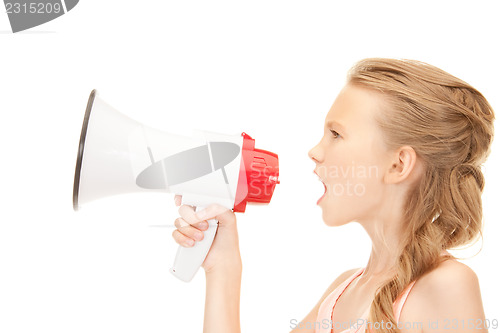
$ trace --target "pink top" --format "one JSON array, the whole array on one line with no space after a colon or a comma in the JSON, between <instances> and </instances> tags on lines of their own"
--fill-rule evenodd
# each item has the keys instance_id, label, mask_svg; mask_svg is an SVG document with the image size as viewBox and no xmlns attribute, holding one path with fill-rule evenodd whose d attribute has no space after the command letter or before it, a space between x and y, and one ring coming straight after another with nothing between
<instances>
[{"instance_id":1,"label":"pink top","mask_svg":"<svg viewBox=\"0 0 500 333\"><path fill-rule=\"evenodd\" d=\"M339 298L353 280L363 273L364 268L361 268L347 279L325 298L319 309L316 323L320 324L316 326L316 333L331 333L334 327L337 333L342 329L341 333L345 333L364 332L366 328L367 319L369 308L368 308L361 317L362 321L362 324L356 327L357 322L349 323L352 327L346 328L348 323L345 323L343 328L339 323L339 327L336 327L333 318L333 311ZM404 304L415 282L414 280L393 303L393 309L396 321L398 322Z\"/></svg>"}]
</instances>

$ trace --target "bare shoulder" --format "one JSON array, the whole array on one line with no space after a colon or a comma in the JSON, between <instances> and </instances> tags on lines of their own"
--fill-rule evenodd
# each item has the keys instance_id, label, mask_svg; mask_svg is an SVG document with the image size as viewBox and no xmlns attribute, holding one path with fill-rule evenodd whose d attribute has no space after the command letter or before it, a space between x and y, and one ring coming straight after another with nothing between
<instances>
[{"instance_id":1,"label":"bare shoulder","mask_svg":"<svg viewBox=\"0 0 500 333\"><path fill-rule=\"evenodd\" d=\"M428 303L437 305L445 303L456 304L457 301L466 301L465 297L476 298L480 295L478 278L474 271L468 266L456 260L446 260L437 267L423 276L416 282L414 292L423 294L422 300Z\"/></svg>"},{"instance_id":2,"label":"bare shoulder","mask_svg":"<svg viewBox=\"0 0 500 333\"><path fill-rule=\"evenodd\" d=\"M474 271L466 265L456 260L446 260L433 270L425 274L417 280L409 296L401 314L401 322L419 322L423 323L421 332L436 332L436 328L442 330L454 328L452 323L484 322L484 315L478 278ZM429 327L429 323L436 323L433 327ZM470 331L478 332L476 327ZM456 327L457 331L461 331L460 327Z\"/></svg>"},{"instance_id":3,"label":"bare shoulder","mask_svg":"<svg viewBox=\"0 0 500 333\"><path fill-rule=\"evenodd\" d=\"M433 270L423 275L417 282L415 286L419 285L419 289L425 289L429 292L431 292L437 296L441 295L444 296L451 290L469 287L478 284L478 278L474 271L468 266L456 260L446 260Z\"/></svg>"}]
</instances>

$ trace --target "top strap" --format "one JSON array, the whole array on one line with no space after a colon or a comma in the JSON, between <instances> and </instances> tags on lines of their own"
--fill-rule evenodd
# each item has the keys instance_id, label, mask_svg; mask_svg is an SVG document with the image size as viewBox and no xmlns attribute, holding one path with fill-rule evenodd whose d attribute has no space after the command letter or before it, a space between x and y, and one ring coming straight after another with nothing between
<instances>
[{"instance_id":1,"label":"top strap","mask_svg":"<svg viewBox=\"0 0 500 333\"><path fill-rule=\"evenodd\" d=\"M365 268L361 268L357 271L342 284L341 287L339 285L339 290L335 298L335 301L332 307L331 312L332 310L331 317L332 321L334 321L333 316L333 311L337 302L340 297L351 283L360 275L363 273L364 269Z\"/></svg>"},{"instance_id":2,"label":"top strap","mask_svg":"<svg viewBox=\"0 0 500 333\"><path fill-rule=\"evenodd\" d=\"M364 271L364 268L360 268L347 279L343 282L328 295L323 301L318 309L317 322L323 322L323 320L332 320L333 310L336 304L338 299L351 282ZM331 328L324 327L328 325L320 325L320 327L316 327L316 333L331 333Z\"/></svg>"},{"instance_id":3,"label":"top strap","mask_svg":"<svg viewBox=\"0 0 500 333\"><path fill-rule=\"evenodd\" d=\"M396 322L399 322L400 316L404 305L408 296L414 285L416 281L412 281L405 289L401 295L396 299L393 305L394 317L395 315Z\"/></svg>"}]
</instances>

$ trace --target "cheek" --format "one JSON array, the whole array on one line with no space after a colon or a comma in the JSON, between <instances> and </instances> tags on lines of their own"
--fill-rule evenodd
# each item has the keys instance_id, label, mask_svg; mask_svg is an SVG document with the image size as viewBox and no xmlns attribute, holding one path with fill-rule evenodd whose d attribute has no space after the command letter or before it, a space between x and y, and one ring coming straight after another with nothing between
<instances>
[{"instance_id":1,"label":"cheek","mask_svg":"<svg viewBox=\"0 0 500 333\"><path fill-rule=\"evenodd\" d=\"M383 192L383 185L381 177L382 173L380 166L374 163L366 162L368 163L360 163L356 168L356 172L355 177L351 179L353 186L356 190L358 202L360 206L370 209L373 205L378 203Z\"/></svg>"},{"instance_id":2,"label":"cheek","mask_svg":"<svg viewBox=\"0 0 500 333\"><path fill-rule=\"evenodd\" d=\"M347 183L354 184L377 183L377 180L380 179L381 173L381 169L378 163L373 161L376 160L364 154L352 154L353 149L344 153L339 151L335 158L331 158L326 161L326 175L332 183ZM366 148L361 151L366 152Z\"/></svg>"},{"instance_id":3,"label":"cheek","mask_svg":"<svg viewBox=\"0 0 500 333\"><path fill-rule=\"evenodd\" d=\"M324 165L328 165L327 175L328 183L328 192L324 200L320 205L323 209L323 219L326 224L332 226L342 225L362 218L374 210L380 203L383 191L383 184L382 180L383 174L380 162L381 156L369 149L371 145L365 144L345 146L334 151L336 153L329 156Z\"/></svg>"},{"instance_id":4,"label":"cheek","mask_svg":"<svg viewBox=\"0 0 500 333\"><path fill-rule=\"evenodd\" d=\"M337 206L336 209L354 209L373 206L374 202L378 202L382 188L382 183L381 179L382 173L380 166L371 159L370 156L355 156L351 154L338 159L336 164L329 167L328 180L328 194L329 202Z\"/></svg>"},{"instance_id":5,"label":"cheek","mask_svg":"<svg viewBox=\"0 0 500 333\"><path fill-rule=\"evenodd\" d=\"M320 205L322 208L322 218L326 225L331 226L339 226L344 225L353 221L357 221L361 220L366 216L372 213L380 204L382 189L379 181L375 176L371 177L367 176L362 178L361 170L358 177L348 177L338 180L330 185L328 193Z\"/></svg>"}]
</instances>

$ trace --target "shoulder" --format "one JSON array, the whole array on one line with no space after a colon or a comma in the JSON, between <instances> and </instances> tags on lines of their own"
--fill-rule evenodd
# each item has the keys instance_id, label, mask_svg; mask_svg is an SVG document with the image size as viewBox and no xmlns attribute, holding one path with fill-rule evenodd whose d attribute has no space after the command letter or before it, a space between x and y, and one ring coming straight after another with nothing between
<instances>
[{"instance_id":1,"label":"shoulder","mask_svg":"<svg viewBox=\"0 0 500 333\"><path fill-rule=\"evenodd\" d=\"M428 303L435 304L439 304L448 303L452 304L458 300L465 300L464 297L475 298L480 295L479 290L479 283L478 278L474 271L468 266L456 260L446 260L437 267L420 278L415 284L415 289L425 295Z\"/></svg>"},{"instance_id":2,"label":"shoulder","mask_svg":"<svg viewBox=\"0 0 500 333\"><path fill-rule=\"evenodd\" d=\"M452 259L453 260L447 260L443 262L437 267L433 270L429 272L422 277L422 281L427 282L427 287L443 287L451 282L453 285L460 284L466 284L477 283L478 279L474 271L467 265L456 260Z\"/></svg>"},{"instance_id":3,"label":"shoulder","mask_svg":"<svg viewBox=\"0 0 500 333\"><path fill-rule=\"evenodd\" d=\"M401 314L401 321L416 321L424 323L435 322L439 322L442 328L454 320L460 321L463 320L482 320L484 316L478 278L474 271L466 265L456 260L446 260L433 270L425 274L417 280ZM423 325L423 332L429 331L429 328Z\"/></svg>"}]
</instances>

